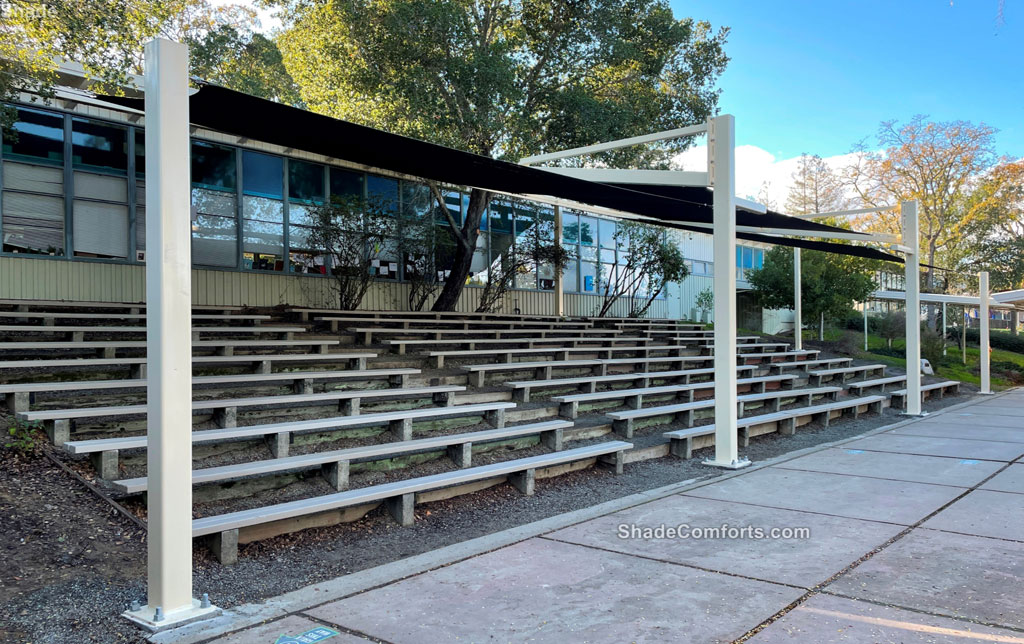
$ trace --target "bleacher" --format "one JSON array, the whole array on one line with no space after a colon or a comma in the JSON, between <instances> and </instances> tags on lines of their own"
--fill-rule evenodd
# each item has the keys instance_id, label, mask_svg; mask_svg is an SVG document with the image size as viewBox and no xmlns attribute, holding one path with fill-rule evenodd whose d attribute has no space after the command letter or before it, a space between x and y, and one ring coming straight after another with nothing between
<instances>
[{"instance_id":1,"label":"bleacher","mask_svg":"<svg viewBox=\"0 0 1024 644\"><path fill-rule=\"evenodd\" d=\"M190 426L193 446L194 536L206 539L221 562L237 560L239 544L309 527L356 520L381 506L403 526L413 522L415 505L508 483L524 494L532 494L538 482L571 470L605 465L618 474L631 459L632 440L665 444L673 455L686 458L714 441L713 337L701 324L677 321L462 313L351 311L299 308L252 311L237 306L192 308L193 401L179 421ZM92 470L90 475L127 506L141 509L147 483L145 304L132 303L60 302L0 300L0 390L8 412L23 422L39 424L73 466ZM904 382L877 365L859 365L756 336L739 336L736 360L740 444L766 432L789 435L808 422L835 423L845 414L878 413L893 395L902 406L906 391L884 391ZM956 392L955 382L928 384L925 396Z\"/></svg>"}]
</instances>

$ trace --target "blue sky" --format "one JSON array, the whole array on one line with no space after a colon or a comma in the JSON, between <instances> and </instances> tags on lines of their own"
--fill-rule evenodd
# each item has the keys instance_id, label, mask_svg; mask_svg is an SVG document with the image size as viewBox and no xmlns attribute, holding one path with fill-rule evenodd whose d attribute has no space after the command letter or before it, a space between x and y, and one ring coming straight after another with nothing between
<instances>
[{"instance_id":1,"label":"blue sky","mask_svg":"<svg viewBox=\"0 0 1024 644\"><path fill-rule=\"evenodd\" d=\"M759 147L781 161L805 152L826 157L845 154L854 143L867 136L872 142L881 120L905 120L920 112L936 120L983 122L1000 130L996 137L998 154L1024 157L1024 2L1006 0L1001 23L999 0L861 0L671 0L675 15L709 20L714 27L731 27L726 53L732 58L720 82L722 111L737 116L737 143Z\"/></svg>"}]
</instances>

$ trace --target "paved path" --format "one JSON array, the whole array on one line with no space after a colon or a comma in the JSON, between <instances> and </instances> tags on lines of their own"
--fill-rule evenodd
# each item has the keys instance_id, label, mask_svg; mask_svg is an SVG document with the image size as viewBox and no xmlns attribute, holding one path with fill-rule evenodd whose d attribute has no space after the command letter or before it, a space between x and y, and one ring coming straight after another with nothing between
<instances>
[{"instance_id":1,"label":"paved path","mask_svg":"<svg viewBox=\"0 0 1024 644\"><path fill-rule=\"evenodd\" d=\"M554 530L330 602L292 611L273 621L212 640L218 644L272 642L325 627L340 633L324 641L334 644L375 641L410 644L441 642L730 642L738 639L756 643L945 643L996 642L1024 644L1024 391L1016 391L931 415L884 432L829 447ZM807 538L693 538L693 530L723 526L808 529ZM632 530L689 525L690 538L622 538Z\"/></svg>"}]
</instances>

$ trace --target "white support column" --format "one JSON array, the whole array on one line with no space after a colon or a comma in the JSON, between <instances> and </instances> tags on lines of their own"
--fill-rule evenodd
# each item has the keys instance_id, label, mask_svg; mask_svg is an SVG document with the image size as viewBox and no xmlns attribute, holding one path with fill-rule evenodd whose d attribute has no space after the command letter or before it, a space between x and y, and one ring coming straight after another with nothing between
<instances>
[{"instance_id":1,"label":"white support column","mask_svg":"<svg viewBox=\"0 0 1024 644\"><path fill-rule=\"evenodd\" d=\"M181 414L191 406L191 371L190 192L188 47L159 37L145 45L145 108L147 173L148 259L146 266L148 401L147 420L148 442L148 573L147 606L125 613L128 618L152 630L160 630L220 612L192 598L192 459L191 424L188 414Z\"/></svg>"},{"instance_id":2,"label":"white support column","mask_svg":"<svg viewBox=\"0 0 1024 644\"><path fill-rule=\"evenodd\" d=\"M913 200L901 203L903 229L902 242L909 250L905 253L906 329L907 415L918 416L922 414L921 394L920 309L919 250L919 241L917 201Z\"/></svg>"},{"instance_id":3,"label":"white support column","mask_svg":"<svg viewBox=\"0 0 1024 644\"><path fill-rule=\"evenodd\" d=\"M864 349L866 353L869 349L868 317L868 302L866 301L862 304L863 310L863 325L864 345Z\"/></svg>"},{"instance_id":4,"label":"white support column","mask_svg":"<svg viewBox=\"0 0 1024 644\"><path fill-rule=\"evenodd\" d=\"M794 298L794 349L798 351L802 349L802 299L801 250L798 246L793 248Z\"/></svg>"},{"instance_id":5,"label":"white support column","mask_svg":"<svg viewBox=\"0 0 1024 644\"><path fill-rule=\"evenodd\" d=\"M555 298L555 314L558 316L564 316L564 290L563 273L561 269L557 269L555 273L554 298ZM563 226L561 214L561 207L555 204L554 209L555 224L554 228L555 244L560 248L563 243Z\"/></svg>"},{"instance_id":6,"label":"white support column","mask_svg":"<svg viewBox=\"0 0 1024 644\"><path fill-rule=\"evenodd\" d=\"M942 308L942 329L943 351L943 356L947 356L947 348L946 344L947 332L947 303L943 301Z\"/></svg>"},{"instance_id":7,"label":"white support column","mask_svg":"<svg viewBox=\"0 0 1024 644\"><path fill-rule=\"evenodd\" d=\"M981 386L979 394L989 394L993 393L991 389L990 370L991 365L990 344L989 275L987 271L979 272L979 295L980 303L979 314L980 368Z\"/></svg>"},{"instance_id":8,"label":"white support column","mask_svg":"<svg viewBox=\"0 0 1024 644\"><path fill-rule=\"evenodd\" d=\"M713 150L713 166L710 173L713 178L713 251L714 335L715 459L704 463L714 466L735 469L751 464L748 460L738 458L737 410L736 289L736 264L735 259L736 237L735 206L735 118L731 115L722 115L711 120L709 134L709 145Z\"/></svg>"}]
</instances>

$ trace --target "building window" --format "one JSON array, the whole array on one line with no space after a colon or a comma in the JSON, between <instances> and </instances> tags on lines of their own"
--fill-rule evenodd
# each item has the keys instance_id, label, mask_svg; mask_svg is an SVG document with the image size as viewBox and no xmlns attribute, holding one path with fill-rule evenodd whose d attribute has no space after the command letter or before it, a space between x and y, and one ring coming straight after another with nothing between
<instances>
[{"instance_id":1,"label":"building window","mask_svg":"<svg viewBox=\"0 0 1024 644\"><path fill-rule=\"evenodd\" d=\"M193 186L218 190L236 190L237 182L236 152L235 148L197 141L193 141L191 147L191 177Z\"/></svg>"},{"instance_id":2,"label":"building window","mask_svg":"<svg viewBox=\"0 0 1024 644\"><path fill-rule=\"evenodd\" d=\"M127 175L128 155L128 132L126 128L74 117L72 121L72 162L74 170L73 228L74 254L79 257L124 259L128 257L129 210L128 205L129 183Z\"/></svg>"},{"instance_id":3,"label":"building window","mask_svg":"<svg viewBox=\"0 0 1024 644\"><path fill-rule=\"evenodd\" d=\"M113 172L121 174L126 172L128 157L128 135L127 128L79 118L72 118L72 156L74 168Z\"/></svg>"},{"instance_id":4,"label":"building window","mask_svg":"<svg viewBox=\"0 0 1024 644\"><path fill-rule=\"evenodd\" d=\"M64 157L64 116L44 111L27 108L16 108L17 120L8 128L4 128L3 137L3 154L5 158L38 161L55 164L62 164Z\"/></svg>"},{"instance_id":5,"label":"building window","mask_svg":"<svg viewBox=\"0 0 1024 644\"><path fill-rule=\"evenodd\" d=\"M284 158L246 150L242 154L242 181L243 187L242 210L243 268L255 270L284 271Z\"/></svg>"},{"instance_id":6,"label":"building window","mask_svg":"<svg viewBox=\"0 0 1024 644\"><path fill-rule=\"evenodd\" d=\"M310 203L322 203L325 197L324 186L324 179L325 167L319 164L290 159L288 163L289 173L289 200Z\"/></svg>"},{"instance_id":7,"label":"building window","mask_svg":"<svg viewBox=\"0 0 1024 644\"><path fill-rule=\"evenodd\" d=\"M64 229L65 213L63 193L63 169L5 161L3 167L2 217L3 252L59 256L64 255L65 237Z\"/></svg>"},{"instance_id":8,"label":"building window","mask_svg":"<svg viewBox=\"0 0 1024 644\"><path fill-rule=\"evenodd\" d=\"M399 191L399 182L395 179L374 175L367 175L367 196L368 204L371 209L376 209L389 215L394 216L398 214L400 204Z\"/></svg>"},{"instance_id":9,"label":"building window","mask_svg":"<svg viewBox=\"0 0 1024 644\"><path fill-rule=\"evenodd\" d=\"M192 187L192 258L193 264L205 266L228 267L236 267L238 263L237 197L234 193L203 188Z\"/></svg>"}]
</instances>

